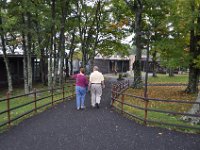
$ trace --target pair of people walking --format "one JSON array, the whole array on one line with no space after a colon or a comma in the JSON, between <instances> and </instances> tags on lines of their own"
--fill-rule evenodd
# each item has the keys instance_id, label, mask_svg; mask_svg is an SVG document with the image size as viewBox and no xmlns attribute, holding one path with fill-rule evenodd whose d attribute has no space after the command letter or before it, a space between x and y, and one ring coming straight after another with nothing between
<instances>
[{"instance_id":1,"label":"pair of people walking","mask_svg":"<svg viewBox=\"0 0 200 150\"><path fill-rule=\"evenodd\" d=\"M92 107L96 107L99 108L99 106L101 99L102 92L102 88L105 88L104 77L101 72L97 71L99 70L97 66L94 66L93 68L93 72L91 73L89 79L89 83L87 78L84 74L85 72L84 68L82 68L80 69L80 73L73 76L76 80L76 106L77 110L84 109L85 107L85 103L84 105L85 100L85 96L88 88L89 91L90 89L91 97L91 103Z\"/></svg>"}]
</instances>

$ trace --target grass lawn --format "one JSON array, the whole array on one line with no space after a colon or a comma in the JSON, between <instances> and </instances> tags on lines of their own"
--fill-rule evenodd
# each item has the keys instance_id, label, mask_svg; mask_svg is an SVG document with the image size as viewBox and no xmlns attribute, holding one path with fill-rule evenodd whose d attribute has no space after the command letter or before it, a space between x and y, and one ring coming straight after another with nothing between
<instances>
[{"instance_id":1,"label":"grass lawn","mask_svg":"<svg viewBox=\"0 0 200 150\"><path fill-rule=\"evenodd\" d=\"M35 101L34 100L34 95L32 94L33 95L18 97L20 98L15 98L10 100L10 109L14 108L27 103ZM39 107L52 102L52 99L51 92L47 91L43 91L45 92L39 93L37 95L37 100L41 98L42 100L36 102L37 106L38 107ZM11 116L11 119L13 119L20 115L21 115L35 108L35 104L33 103L30 104L16 109L15 109L10 112ZM55 101L63 98L62 88L57 90L55 90L54 93L53 100ZM74 88L73 86L71 87L65 87L65 97L66 97L73 94L71 93L74 93ZM13 122L12 125L16 125L23 120L35 114L34 112L31 113ZM0 124L2 124L8 121L8 117L7 113L5 113L0 115ZM1 102L0 103L0 112L6 111L7 109L7 102L5 101ZM13 96L23 94L23 88L19 88L13 92L12 95ZM46 89L48 88L41 85L35 85L34 89L35 88L37 88L37 91ZM39 113L45 110L50 107L51 107L51 103L50 105L44 107L37 110L37 113ZM7 126L4 126L0 128L0 132L5 131L3 130L7 129ZM2 89L3 92L0 93L1 97L0 100L4 99L6 97L1 93L5 93L4 92ZM56 104L63 101L62 99L61 101L55 102L53 103ZM51 96L47 98L45 98L47 96ZM43 100L42 98L44 98Z\"/></svg>"},{"instance_id":2,"label":"grass lawn","mask_svg":"<svg viewBox=\"0 0 200 150\"><path fill-rule=\"evenodd\" d=\"M186 74L180 75L176 75L176 73L174 77L169 77L168 75L164 74L158 74L157 77L149 77L148 82L151 83L187 83L188 81L188 75Z\"/></svg>"},{"instance_id":3,"label":"grass lawn","mask_svg":"<svg viewBox=\"0 0 200 150\"><path fill-rule=\"evenodd\" d=\"M178 100L195 101L197 96L197 94L188 94L184 93L186 86L181 85L183 86L148 86L148 97L151 98L157 98L165 100ZM192 106L191 104L162 102L154 101L149 101L148 106L148 108L163 110L183 113L188 111ZM188 123L181 120L181 115L171 115L169 114L156 112L148 111L147 118L147 119L157 121L168 123L171 123L181 125L185 125L192 126L192 125ZM130 94L132 95L140 96L144 97L144 89L135 89L129 88L123 93L128 95L125 95L125 102L131 104L139 106L144 108L145 106L145 102L138 98L136 98L129 96ZM178 76L178 75L174 77L169 77L165 75L158 75L158 77L156 78L150 77L149 80L150 83L187 83L187 76L185 75ZM144 110L140 110L129 106L124 105L124 110L135 115L139 117L144 118ZM166 128L171 129L188 132L197 132L199 133L200 131L183 128L178 128L164 125L160 125L153 123L151 123L147 125L153 126L157 126ZM115 106L121 109L121 103L117 102L115 102ZM194 125L195 127L199 127L200 129L200 125ZM139 122L142 123L144 122Z\"/></svg>"}]
</instances>

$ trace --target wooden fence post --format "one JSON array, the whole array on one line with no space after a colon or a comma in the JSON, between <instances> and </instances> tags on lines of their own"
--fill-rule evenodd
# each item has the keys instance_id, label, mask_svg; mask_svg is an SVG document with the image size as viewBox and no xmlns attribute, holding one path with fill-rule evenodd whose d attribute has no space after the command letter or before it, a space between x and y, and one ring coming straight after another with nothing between
<instances>
[{"instance_id":1,"label":"wooden fence post","mask_svg":"<svg viewBox=\"0 0 200 150\"><path fill-rule=\"evenodd\" d=\"M10 93L8 91L6 95L7 101L7 111L8 123L9 128L11 124L10 108Z\"/></svg>"},{"instance_id":2,"label":"wooden fence post","mask_svg":"<svg viewBox=\"0 0 200 150\"><path fill-rule=\"evenodd\" d=\"M114 104L115 97L115 93L116 95L115 90L115 85L113 85L113 96L112 94L113 98L113 102Z\"/></svg>"},{"instance_id":3,"label":"wooden fence post","mask_svg":"<svg viewBox=\"0 0 200 150\"><path fill-rule=\"evenodd\" d=\"M37 106L36 95L37 97L36 93L36 89L34 87L34 109L36 114L37 112Z\"/></svg>"},{"instance_id":4,"label":"wooden fence post","mask_svg":"<svg viewBox=\"0 0 200 150\"><path fill-rule=\"evenodd\" d=\"M113 108L114 98L114 86L112 85L111 100L111 105Z\"/></svg>"},{"instance_id":5,"label":"wooden fence post","mask_svg":"<svg viewBox=\"0 0 200 150\"><path fill-rule=\"evenodd\" d=\"M65 95L65 89L64 84L62 89L63 93L63 101L64 103Z\"/></svg>"},{"instance_id":6,"label":"wooden fence post","mask_svg":"<svg viewBox=\"0 0 200 150\"><path fill-rule=\"evenodd\" d=\"M117 98L119 95L119 90L120 88L118 84L116 88L118 89L116 89L117 93Z\"/></svg>"},{"instance_id":7,"label":"wooden fence post","mask_svg":"<svg viewBox=\"0 0 200 150\"><path fill-rule=\"evenodd\" d=\"M54 96L54 92L53 94L54 91L52 86L51 89L51 93L52 101L51 102L53 107L54 104L54 100L53 102Z\"/></svg>"},{"instance_id":8,"label":"wooden fence post","mask_svg":"<svg viewBox=\"0 0 200 150\"><path fill-rule=\"evenodd\" d=\"M144 121L145 126L147 123L147 117L148 109L147 111L148 105L148 101L149 100L145 99L145 108Z\"/></svg>"},{"instance_id":9,"label":"wooden fence post","mask_svg":"<svg viewBox=\"0 0 200 150\"><path fill-rule=\"evenodd\" d=\"M123 115L124 110L124 106L123 108L124 104L124 94L122 94L121 101L121 112Z\"/></svg>"}]
</instances>

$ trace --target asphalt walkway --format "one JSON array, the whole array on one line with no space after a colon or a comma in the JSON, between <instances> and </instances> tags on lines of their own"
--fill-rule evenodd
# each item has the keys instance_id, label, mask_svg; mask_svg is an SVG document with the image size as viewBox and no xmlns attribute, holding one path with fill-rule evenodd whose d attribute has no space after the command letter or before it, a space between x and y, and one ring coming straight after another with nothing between
<instances>
[{"instance_id":1,"label":"asphalt walkway","mask_svg":"<svg viewBox=\"0 0 200 150\"><path fill-rule=\"evenodd\" d=\"M200 135L188 134L157 128L146 127L135 122L122 117L121 115L111 110L109 106L110 104L110 92L112 79L106 83L106 89L105 87L100 109L94 109L90 107L89 93L86 98L86 110L82 111L77 111L75 108L75 101L69 101L60 104L42 113L28 119L24 121L17 126L12 128L8 131L0 134L0 150L200 150Z\"/></svg>"}]
</instances>

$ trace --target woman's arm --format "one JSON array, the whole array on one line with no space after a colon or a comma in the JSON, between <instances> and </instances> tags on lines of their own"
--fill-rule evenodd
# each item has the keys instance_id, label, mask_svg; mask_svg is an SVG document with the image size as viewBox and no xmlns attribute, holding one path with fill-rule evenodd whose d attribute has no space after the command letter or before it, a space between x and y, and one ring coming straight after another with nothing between
<instances>
[{"instance_id":1,"label":"woman's arm","mask_svg":"<svg viewBox=\"0 0 200 150\"><path fill-rule=\"evenodd\" d=\"M71 75L72 80L73 79L76 79L77 78L77 74L73 74L75 75Z\"/></svg>"}]
</instances>

